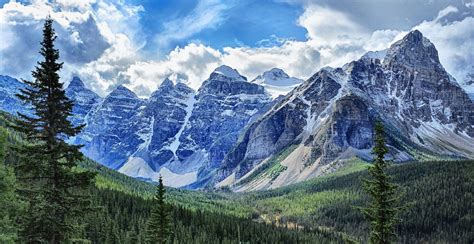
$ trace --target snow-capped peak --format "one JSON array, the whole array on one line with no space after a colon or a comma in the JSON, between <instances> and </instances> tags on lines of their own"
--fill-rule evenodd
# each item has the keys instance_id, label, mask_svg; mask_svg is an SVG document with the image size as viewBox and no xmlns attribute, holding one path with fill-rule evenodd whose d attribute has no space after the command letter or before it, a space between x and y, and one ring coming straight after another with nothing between
<instances>
[{"instance_id":1,"label":"snow-capped peak","mask_svg":"<svg viewBox=\"0 0 474 244\"><path fill-rule=\"evenodd\" d=\"M291 77L287 74L281 69L277 68L273 68L270 70L266 71L261 75L257 76L252 82L264 86L267 91L275 98L281 95L285 95L294 88L303 82L303 80L293 77Z\"/></svg>"},{"instance_id":2,"label":"snow-capped peak","mask_svg":"<svg viewBox=\"0 0 474 244\"><path fill-rule=\"evenodd\" d=\"M74 76L65 90L68 97L72 99L78 104L92 104L97 102L100 98L98 95L91 90L87 88L86 87L82 80L78 77Z\"/></svg>"},{"instance_id":3,"label":"snow-capped peak","mask_svg":"<svg viewBox=\"0 0 474 244\"><path fill-rule=\"evenodd\" d=\"M263 73L262 77L269 79L275 80L283 78L289 78L289 75L285 73L282 69L276 68L272 68L272 69Z\"/></svg>"},{"instance_id":4,"label":"snow-capped peak","mask_svg":"<svg viewBox=\"0 0 474 244\"><path fill-rule=\"evenodd\" d=\"M213 71L211 75L213 74L217 74L233 79L241 81L246 81L246 78L239 74L239 73L237 70L230 67L226 65L221 65L223 66L220 66Z\"/></svg>"}]
</instances>

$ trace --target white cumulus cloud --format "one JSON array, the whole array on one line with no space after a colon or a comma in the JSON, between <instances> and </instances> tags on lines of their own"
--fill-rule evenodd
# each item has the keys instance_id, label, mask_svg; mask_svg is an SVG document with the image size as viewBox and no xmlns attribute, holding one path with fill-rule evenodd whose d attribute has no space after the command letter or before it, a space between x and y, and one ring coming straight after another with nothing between
<instances>
[{"instance_id":1,"label":"white cumulus cloud","mask_svg":"<svg viewBox=\"0 0 474 244\"><path fill-rule=\"evenodd\" d=\"M305 2L304 11L295 23L307 29L307 40L299 41L288 39L278 40L277 45L265 45L265 40L259 47L250 47L242 45L217 49L198 41L173 49L167 54L154 59L147 59L142 53L145 42L140 24L140 12L147 11L140 6L127 4L121 1L94 0L80 1L59 0L52 3L45 1L35 1L30 4L11 2L4 5L0 10L0 73L26 79L38 58L37 53L41 36L42 21L49 13L56 21L56 28L59 36L58 45L61 50L61 56L65 64L62 75L65 79L69 79L72 74L79 75L89 87L101 95L105 95L119 84L124 84L141 96L147 96L156 89L166 77L181 80L197 90L201 84L217 66L224 64L234 67L250 80L267 70L277 67L284 69L289 75L306 79L323 67L330 66L336 67L358 58L367 51L384 49L407 33L410 29L418 29L436 45L444 67L461 82L468 72L473 72L473 53L474 20L472 11L466 12L452 6L446 7L430 20L426 20L407 29L389 29L369 30L345 13L325 6L320 6L311 2ZM219 1L211 0L204 0L199 2L189 15L166 23L166 28L154 40L161 46L172 40L184 40L203 30L217 26L225 19L224 12L229 6Z\"/></svg>"}]
</instances>

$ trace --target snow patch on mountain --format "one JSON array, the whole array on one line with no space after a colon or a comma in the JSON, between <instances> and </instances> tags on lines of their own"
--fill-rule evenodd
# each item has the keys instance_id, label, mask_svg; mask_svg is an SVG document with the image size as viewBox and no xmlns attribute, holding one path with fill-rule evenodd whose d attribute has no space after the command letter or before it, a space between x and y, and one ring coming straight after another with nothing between
<instances>
[{"instance_id":1,"label":"snow patch on mountain","mask_svg":"<svg viewBox=\"0 0 474 244\"><path fill-rule=\"evenodd\" d=\"M176 152L180 145L180 138L183 132L188 124L190 118L192 114L194 107L195 102L196 104L196 100L193 92L186 100L185 103L185 111L186 113L183 124L178 132L174 137L172 141L168 147L173 153L176 157Z\"/></svg>"},{"instance_id":2,"label":"snow patch on mountain","mask_svg":"<svg viewBox=\"0 0 474 244\"><path fill-rule=\"evenodd\" d=\"M252 82L263 86L270 95L274 98L282 95L284 96L292 90L303 82L303 80L293 77L291 77L287 74L281 69L277 68L273 68L273 69L266 71L261 75L258 76L250 82Z\"/></svg>"},{"instance_id":3,"label":"snow patch on mountain","mask_svg":"<svg viewBox=\"0 0 474 244\"><path fill-rule=\"evenodd\" d=\"M245 81L245 79L239 74L237 70L230 67L226 65L222 65L215 69L213 73L218 74L231 78L241 81Z\"/></svg>"},{"instance_id":4,"label":"snow patch on mountain","mask_svg":"<svg viewBox=\"0 0 474 244\"><path fill-rule=\"evenodd\" d=\"M128 160L118 171L122 173L135 178L140 178L157 182L160 176L164 179L163 180L164 185L174 187L182 187L191 184L197 180L197 171L187 173L183 174L178 174L173 172L165 167L161 167L159 172L155 172L143 158L139 157L135 157L131 156Z\"/></svg>"}]
</instances>

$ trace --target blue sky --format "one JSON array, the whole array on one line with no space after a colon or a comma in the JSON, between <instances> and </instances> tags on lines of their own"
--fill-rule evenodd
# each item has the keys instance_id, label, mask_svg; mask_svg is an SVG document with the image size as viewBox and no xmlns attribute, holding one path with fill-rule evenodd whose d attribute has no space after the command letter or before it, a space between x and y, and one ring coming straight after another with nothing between
<instances>
[{"instance_id":1,"label":"blue sky","mask_svg":"<svg viewBox=\"0 0 474 244\"><path fill-rule=\"evenodd\" d=\"M144 7L145 11L142 12L140 22L145 28L145 33L147 40L146 50L152 51L158 48L164 48L166 52L171 48L178 46L183 46L192 41L205 43L219 49L229 46L241 46L243 45L253 47L263 45L270 45L273 43L264 40L271 40L275 37L287 39L306 40L306 30L296 23L297 18L303 11L301 7L284 3L279 3L267 0L257 1L246 0L222 2L222 12L219 20L196 33L184 39L176 40L172 40L164 47L157 47L153 39L165 30L166 24L180 18L187 18L196 8L199 2L195 1L178 0L176 1L149 1L135 1Z\"/></svg>"},{"instance_id":2,"label":"blue sky","mask_svg":"<svg viewBox=\"0 0 474 244\"><path fill-rule=\"evenodd\" d=\"M3 40L0 44L0 73L20 78L30 78L29 73L38 58L37 53L42 21L49 13L56 21L56 29L59 37L57 43L65 63L62 75L66 82L74 75L80 76L88 86L101 95L105 95L120 84L124 84L141 96L147 96L158 87L163 79L170 76L187 83L196 89L218 65L228 64L250 79L273 67L283 68L290 75L306 79L323 66L339 66L357 58L367 51L384 49L412 29L420 29L438 48L443 65L461 84L468 73L473 72L474 4L472 0L342 0L338 1L324 0L194 0L124 0L120 1L104 0L7 1L0 0L0 35Z\"/></svg>"}]
</instances>

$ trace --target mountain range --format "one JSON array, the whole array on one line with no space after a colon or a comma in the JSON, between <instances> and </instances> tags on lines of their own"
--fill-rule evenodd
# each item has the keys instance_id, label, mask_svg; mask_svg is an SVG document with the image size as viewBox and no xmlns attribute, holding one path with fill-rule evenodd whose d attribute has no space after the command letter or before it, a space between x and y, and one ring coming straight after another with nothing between
<instances>
[{"instance_id":1,"label":"mountain range","mask_svg":"<svg viewBox=\"0 0 474 244\"><path fill-rule=\"evenodd\" d=\"M149 98L141 99L124 86L119 86L103 99L86 87L79 77L74 77L65 92L75 103L71 120L75 124L86 124L82 133L71 139L70 143L83 144L82 153L108 167L137 178L154 181L162 174L166 185L186 188L229 187L236 191L245 191L274 188L302 181L335 171L349 160L370 160L374 125L377 120L382 122L386 127L390 158L398 162L439 158L474 158L474 104L465 91L440 63L435 46L416 29L385 50L367 53L359 59L337 68L323 68L305 81L287 75L283 70L275 68L265 72L250 82L236 70L224 65L215 69L196 92L185 84L166 79ZM12 113L30 111L13 95L25 86L22 82L7 76L0 76L0 109Z\"/></svg>"}]
</instances>

